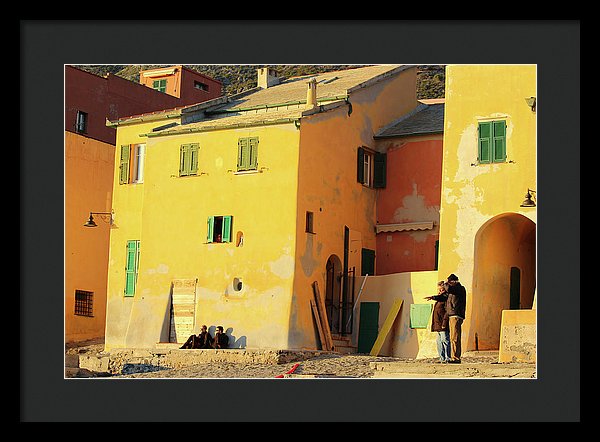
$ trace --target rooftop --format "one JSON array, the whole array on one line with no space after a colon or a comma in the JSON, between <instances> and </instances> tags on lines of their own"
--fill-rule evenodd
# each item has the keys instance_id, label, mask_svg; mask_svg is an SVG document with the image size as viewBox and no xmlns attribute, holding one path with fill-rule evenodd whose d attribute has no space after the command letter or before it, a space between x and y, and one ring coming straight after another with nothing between
<instances>
[{"instance_id":1,"label":"rooftop","mask_svg":"<svg viewBox=\"0 0 600 442\"><path fill-rule=\"evenodd\" d=\"M281 78L278 84L263 88L258 87L239 94L183 108L181 112L184 117L184 124L147 135L156 136L231 127L294 121L311 113L325 111L345 104L350 94L356 91L408 69L415 67L411 65L375 65L366 67L288 78ZM318 108L314 110L306 109L307 83L314 78L317 84L317 98Z\"/></svg>"},{"instance_id":2,"label":"rooftop","mask_svg":"<svg viewBox=\"0 0 600 442\"><path fill-rule=\"evenodd\" d=\"M392 123L375 135L374 138L383 138L430 134L443 133L444 127L444 102L435 102L432 104L424 104L428 102L422 99L422 103L413 111Z\"/></svg>"}]
</instances>

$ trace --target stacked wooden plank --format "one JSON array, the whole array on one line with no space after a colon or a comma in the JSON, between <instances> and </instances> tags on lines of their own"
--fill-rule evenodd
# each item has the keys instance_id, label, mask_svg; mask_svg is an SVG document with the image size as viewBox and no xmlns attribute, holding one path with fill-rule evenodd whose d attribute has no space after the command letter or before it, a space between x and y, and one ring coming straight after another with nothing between
<instances>
[{"instance_id":1,"label":"stacked wooden plank","mask_svg":"<svg viewBox=\"0 0 600 442\"><path fill-rule=\"evenodd\" d=\"M325 303L320 293L317 281L312 283L314 299L310 300L311 307L315 321L316 322L322 349L328 351L334 351L333 339L331 333L325 308Z\"/></svg>"}]
</instances>

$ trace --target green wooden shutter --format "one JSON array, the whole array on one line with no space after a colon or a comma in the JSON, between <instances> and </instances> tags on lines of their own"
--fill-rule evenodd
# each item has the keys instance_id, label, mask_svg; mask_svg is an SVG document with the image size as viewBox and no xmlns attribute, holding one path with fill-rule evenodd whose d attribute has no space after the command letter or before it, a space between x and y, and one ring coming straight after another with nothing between
<instances>
[{"instance_id":1,"label":"green wooden shutter","mask_svg":"<svg viewBox=\"0 0 600 442\"><path fill-rule=\"evenodd\" d=\"M222 242L231 242L231 232L232 220L232 216L225 216L223 217L222 228Z\"/></svg>"},{"instance_id":2,"label":"green wooden shutter","mask_svg":"<svg viewBox=\"0 0 600 442\"><path fill-rule=\"evenodd\" d=\"M249 139L248 144L248 152L249 150L248 159L248 169L253 170L257 170L258 166L258 147L259 139L256 137Z\"/></svg>"},{"instance_id":3,"label":"green wooden shutter","mask_svg":"<svg viewBox=\"0 0 600 442\"><path fill-rule=\"evenodd\" d=\"M489 163L491 160L491 148L492 126L491 122L483 122L479 124L478 162L482 163Z\"/></svg>"},{"instance_id":4,"label":"green wooden shutter","mask_svg":"<svg viewBox=\"0 0 600 442\"><path fill-rule=\"evenodd\" d=\"M357 153L357 181L362 184L364 181L364 157L365 153L363 148L359 147Z\"/></svg>"},{"instance_id":5,"label":"green wooden shutter","mask_svg":"<svg viewBox=\"0 0 600 442\"><path fill-rule=\"evenodd\" d=\"M208 218L207 225L207 241L208 243L212 243L213 242L214 222L214 217L212 216Z\"/></svg>"},{"instance_id":6,"label":"green wooden shutter","mask_svg":"<svg viewBox=\"0 0 600 442\"><path fill-rule=\"evenodd\" d=\"M375 272L375 259L376 255L374 250L367 249L362 247L361 254L361 275L363 276L367 275L373 276Z\"/></svg>"},{"instance_id":7,"label":"green wooden shutter","mask_svg":"<svg viewBox=\"0 0 600 442\"><path fill-rule=\"evenodd\" d=\"M374 159L374 173L373 188L386 188L386 163L387 155L384 153L376 153Z\"/></svg>"},{"instance_id":8,"label":"green wooden shutter","mask_svg":"<svg viewBox=\"0 0 600 442\"><path fill-rule=\"evenodd\" d=\"M506 157L506 121L493 121L493 162L501 162L505 161Z\"/></svg>"},{"instance_id":9,"label":"green wooden shutter","mask_svg":"<svg viewBox=\"0 0 600 442\"><path fill-rule=\"evenodd\" d=\"M125 296L134 296L136 287L136 283L138 270L139 258L139 240L131 240L127 241L126 258L126 275L125 292Z\"/></svg>"},{"instance_id":10,"label":"green wooden shutter","mask_svg":"<svg viewBox=\"0 0 600 442\"><path fill-rule=\"evenodd\" d=\"M181 145L180 148L180 163L179 174L180 176L184 176L188 175L188 159L187 161L188 153L188 145Z\"/></svg>"},{"instance_id":11,"label":"green wooden shutter","mask_svg":"<svg viewBox=\"0 0 600 442\"><path fill-rule=\"evenodd\" d=\"M238 140L238 159L237 170L240 171L248 170L249 164L249 146L247 138L242 138Z\"/></svg>"},{"instance_id":12,"label":"green wooden shutter","mask_svg":"<svg viewBox=\"0 0 600 442\"><path fill-rule=\"evenodd\" d=\"M198 166L198 144L193 144L189 146L189 155L190 159L189 164L189 174L191 175L195 175L197 174Z\"/></svg>"},{"instance_id":13,"label":"green wooden shutter","mask_svg":"<svg viewBox=\"0 0 600 442\"><path fill-rule=\"evenodd\" d=\"M129 172L130 150L130 145L121 145L120 164L120 184L127 184L129 181Z\"/></svg>"}]
</instances>

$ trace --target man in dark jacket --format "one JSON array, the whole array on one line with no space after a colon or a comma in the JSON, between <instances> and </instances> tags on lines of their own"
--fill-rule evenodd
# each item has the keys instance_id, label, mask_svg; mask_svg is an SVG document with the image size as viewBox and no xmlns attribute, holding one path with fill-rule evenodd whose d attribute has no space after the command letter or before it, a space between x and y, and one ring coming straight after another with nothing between
<instances>
[{"instance_id":1,"label":"man in dark jacket","mask_svg":"<svg viewBox=\"0 0 600 442\"><path fill-rule=\"evenodd\" d=\"M451 352L449 363L461 363L461 332L462 324L465 318L466 304L466 289L460 284L459 279L455 274L450 274L447 280L448 284L448 298L446 302L446 310L448 317L448 321L450 334Z\"/></svg>"},{"instance_id":2,"label":"man in dark jacket","mask_svg":"<svg viewBox=\"0 0 600 442\"><path fill-rule=\"evenodd\" d=\"M214 338L213 344L213 348L218 349L224 349L228 348L229 338L224 332L222 326L217 326Z\"/></svg>"},{"instance_id":3,"label":"man in dark jacket","mask_svg":"<svg viewBox=\"0 0 600 442\"><path fill-rule=\"evenodd\" d=\"M203 325L201 329L201 333L197 336L196 345L197 346L193 348L207 349L212 348L212 345L213 339L210 335L207 330L207 326Z\"/></svg>"},{"instance_id":4,"label":"man in dark jacket","mask_svg":"<svg viewBox=\"0 0 600 442\"><path fill-rule=\"evenodd\" d=\"M212 348L212 338L207 330L207 326L203 325L201 328L201 332L197 335L191 335L181 348L182 349L205 349Z\"/></svg>"}]
</instances>

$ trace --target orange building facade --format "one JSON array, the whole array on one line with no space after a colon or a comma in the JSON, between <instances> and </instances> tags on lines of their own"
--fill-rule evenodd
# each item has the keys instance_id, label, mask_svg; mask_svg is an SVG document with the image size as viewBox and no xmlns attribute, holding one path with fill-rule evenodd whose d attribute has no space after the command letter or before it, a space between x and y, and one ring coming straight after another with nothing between
<instances>
[{"instance_id":1,"label":"orange building facade","mask_svg":"<svg viewBox=\"0 0 600 442\"><path fill-rule=\"evenodd\" d=\"M185 105L207 100L206 92L199 93L194 90L184 95L185 102L180 98L110 74L104 78L71 66L65 66L64 211L64 270L65 310L64 319L65 343L100 340L104 338L106 318L106 295L109 259L110 229L117 226L112 224L110 215L94 214L95 228L83 227L91 213L110 213L112 209L113 171L115 156L116 130L106 125L107 119L148 113L164 109L180 109ZM220 91L219 82L213 80L215 90ZM184 83L184 88L190 88L189 83ZM199 74L199 78L206 78Z\"/></svg>"},{"instance_id":2,"label":"orange building facade","mask_svg":"<svg viewBox=\"0 0 600 442\"><path fill-rule=\"evenodd\" d=\"M185 67L180 65L163 68L151 69L140 71L140 84L178 98L182 103L187 104L202 102L218 97L222 95L222 83L214 79Z\"/></svg>"}]
</instances>

